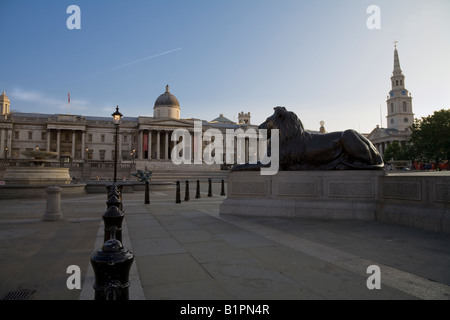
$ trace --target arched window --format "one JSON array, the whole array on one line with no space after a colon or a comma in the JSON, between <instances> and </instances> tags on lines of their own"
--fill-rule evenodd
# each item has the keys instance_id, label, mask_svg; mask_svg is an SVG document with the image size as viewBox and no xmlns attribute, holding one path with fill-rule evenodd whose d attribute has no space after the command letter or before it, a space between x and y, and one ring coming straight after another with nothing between
<instances>
[{"instance_id":1,"label":"arched window","mask_svg":"<svg viewBox=\"0 0 450 320\"><path fill-rule=\"evenodd\" d=\"M396 86L400 85L399 84L399 82L400 81L396 80Z\"/></svg>"},{"instance_id":2,"label":"arched window","mask_svg":"<svg viewBox=\"0 0 450 320\"><path fill-rule=\"evenodd\" d=\"M403 81L401 79L400 81L400 85L403 85Z\"/></svg>"},{"instance_id":3,"label":"arched window","mask_svg":"<svg viewBox=\"0 0 450 320\"><path fill-rule=\"evenodd\" d=\"M391 113L394 113L394 105L395 104L391 103Z\"/></svg>"},{"instance_id":4,"label":"arched window","mask_svg":"<svg viewBox=\"0 0 450 320\"><path fill-rule=\"evenodd\" d=\"M406 102L403 102L403 112L406 112L407 110L407 106Z\"/></svg>"}]
</instances>

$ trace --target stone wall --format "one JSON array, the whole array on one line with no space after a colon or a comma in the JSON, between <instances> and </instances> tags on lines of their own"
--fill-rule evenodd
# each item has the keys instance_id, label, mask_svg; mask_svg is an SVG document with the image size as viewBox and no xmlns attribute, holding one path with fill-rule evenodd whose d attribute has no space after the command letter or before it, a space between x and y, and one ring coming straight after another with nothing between
<instances>
[{"instance_id":1,"label":"stone wall","mask_svg":"<svg viewBox=\"0 0 450 320\"><path fill-rule=\"evenodd\" d=\"M386 175L384 171L294 171L289 172L280 172L274 176L263 176L258 172L231 172L228 178L228 196L221 205L220 214L228 214L258 216L294 217L324 219L342 219L377 220L405 225L440 232L450 233L450 175Z\"/></svg>"},{"instance_id":2,"label":"stone wall","mask_svg":"<svg viewBox=\"0 0 450 320\"><path fill-rule=\"evenodd\" d=\"M430 173L428 174L420 174L390 175L381 177L379 187L379 208L377 214L377 219L381 221L390 222L423 229L446 233L450 233L450 176L445 173L437 174Z\"/></svg>"}]
</instances>

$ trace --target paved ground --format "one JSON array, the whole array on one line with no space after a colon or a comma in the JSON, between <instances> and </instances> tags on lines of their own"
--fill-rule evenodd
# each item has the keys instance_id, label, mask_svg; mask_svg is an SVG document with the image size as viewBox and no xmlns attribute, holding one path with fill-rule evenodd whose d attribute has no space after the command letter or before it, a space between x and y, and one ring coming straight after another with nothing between
<instances>
[{"instance_id":1,"label":"paved ground","mask_svg":"<svg viewBox=\"0 0 450 320\"><path fill-rule=\"evenodd\" d=\"M250 218L219 215L219 206L224 197L218 196L221 187L218 183L214 188L214 198L208 198L204 192L201 199L195 199L191 191L191 201L175 204L175 192L151 192L151 205L145 205L143 192L124 194L124 245L134 253L135 259L130 275L130 298L152 300L278 300L319 299L450 299L450 236L377 222L308 220L280 218ZM92 288L94 277L89 261L91 254L102 245L103 229L101 217L105 210L106 194L89 194L79 197L63 197L61 205L64 219L56 222L42 221L46 200L3 200L0 205L0 296L20 289L33 290L30 299L41 300L61 299L66 300L93 299L94 292ZM69 276L67 269L72 264L81 268L82 286L80 290L69 290L65 284ZM381 290L369 290L366 285L369 275L366 269L372 265L380 266L381 273Z\"/></svg>"}]
</instances>

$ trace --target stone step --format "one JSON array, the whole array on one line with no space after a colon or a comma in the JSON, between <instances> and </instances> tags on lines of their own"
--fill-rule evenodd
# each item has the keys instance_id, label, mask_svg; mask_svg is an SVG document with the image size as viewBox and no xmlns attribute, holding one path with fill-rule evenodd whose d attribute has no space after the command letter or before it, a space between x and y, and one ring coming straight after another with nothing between
<instances>
[{"instance_id":1,"label":"stone step","mask_svg":"<svg viewBox=\"0 0 450 320\"><path fill-rule=\"evenodd\" d=\"M223 178L226 182L228 176L228 172L209 172L211 173L203 172L173 172L167 173L161 172L157 172L152 174L152 181L174 181L181 180L179 181L190 180L199 180L205 183L210 177L213 182L220 182Z\"/></svg>"}]
</instances>

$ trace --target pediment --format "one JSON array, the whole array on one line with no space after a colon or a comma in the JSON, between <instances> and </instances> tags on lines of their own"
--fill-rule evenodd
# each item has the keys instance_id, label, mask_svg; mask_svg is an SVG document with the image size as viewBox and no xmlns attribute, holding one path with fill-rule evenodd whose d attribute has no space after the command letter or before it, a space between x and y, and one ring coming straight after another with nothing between
<instances>
[{"instance_id":1,"label":"pediment","mask_svg":"<svg viewBox=\"0 0 450 320\"><path fill-rule=\"evenodd\" d=\"M369 134L367 138L370 140L375 140L385 138L390 136L390 134L383 129L377 128L376 128Z\"/></svg>"},{"instance_id":2,"label":"pediment","mask_svg":"<svg viewBox=\"0 0 450 320\"><path fill-rule=\"evenodd\" d=\"M141 121L141 118L139 121L139 126L142 128L162 128L166 127L177 128L193 128L194 124L194 120L188 119L179 119L181 120L173 119L156 119L152 118L154 119L144 119L147 121Z\"/></svg>"}]
</instances>

